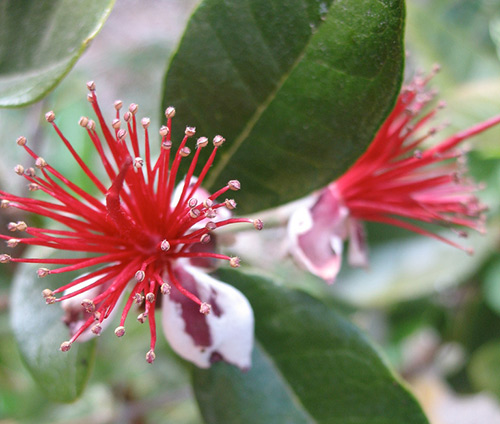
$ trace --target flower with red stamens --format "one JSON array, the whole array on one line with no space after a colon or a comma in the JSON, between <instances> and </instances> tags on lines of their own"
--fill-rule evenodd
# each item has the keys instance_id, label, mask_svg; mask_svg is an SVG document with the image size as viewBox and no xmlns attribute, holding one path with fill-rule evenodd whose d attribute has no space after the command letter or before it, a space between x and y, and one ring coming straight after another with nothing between
<instances>
[{"instance_id":1,"label":"flower with red stamens","mask_svg":"<svg viewBox=\"0 0 500 424\"><path fill-rule=\"evenodd\" d=\"M243 368L249 368L253 339L253 312L246 298L236 289L211 277L204 272L214 259L227 260L232 267L239 267L239 258L216 253L214 249L214 229L238 223L252 223L257 230L263 228L260 220L232 217L230 212L236 205L233 199L217 200L229 191L239 190L240 182L233 180L212 195L200 187L214 160L217 151L225 141L221 135L214 136L212 152L196 179L194 175L201 150L210 143L206 137L198 137L186 177L175 188L180 164L192 152L187 145L188 139L195 135L195 128L187 127L183 138L175 153L172 152L171 125L176 110L172 107L166 109L167 124L160 128L161 148L157 160L153 161L149 140L149 117L139 121L144 131L144 150L140 147L136 114L139 106L131 104L128 111L121 115L122 101L115 102L116 117L109 128L98 105L94 82L90 82L88 99L94 109L102 135L96 131L96 122L84 116L78 122L86 131L97 152L109 183L97 177L58 128L53 112L46 113L46 118L99 194L94 196L63 175L30 148L25 137L19 137L17 141L35 161L35 168L24 169L20 164L14 170L28 181L30 191L43 191L51 200L32 199L0 191L1 205L40 215L63 225L64 229L32 227L22 221L8 223L10 232L24 232L27 236L0 236L11 248L20 243L83 253L79 258L14 258L6 254L0 255L0 262L39 263L38 276L42 278L55 274L77 271L81 276L55 290L44 289L43 294L47 304L62 302L71 336L59 349L68 352L73 342L85 340L92 334L99 335L122 299L125 303L115 334L120 337L125 334L125 321L134 305L140 305L142 311L137 318L140 323L149 322L151 336L150 349L145 357L150 364L155 358L156 329L155 310L162 302L164 331L174 350L201 367L207 367L215 360L222 359Z\"/></svg>"},{"instance_id":2,"label":"flower with red stamens","mask_svg":"<svg viewBox=\"0 0 500 424\"><path fill-rule=\"evenodd\" d=\"M440 105L425 113L424 108L433 99L433 94L425 89L430 77L417 76L410 84L402 88L394 108L379 130L367 150L346 173L316 194L311 200L312 204L298 209L290 219L288 229L292 255L302 266L329 283L333 283L341 267L343 242L349 238L348 263L354 266L366 266L368 262L362 221L371 221L398 226L420 234L434 238L471 253L471 250L416 223L418 222L457 227L458 235L466 235L464 229L473 229L483 233L485 217L483 213L485 209L474 194L479 187L465 176L464 151L457 148L462 142L500 122L500 115L450 137L431 147L422 147L436 131L436 127L422 133L423 128L435 114Z\"/></svg>"}]
</instances>

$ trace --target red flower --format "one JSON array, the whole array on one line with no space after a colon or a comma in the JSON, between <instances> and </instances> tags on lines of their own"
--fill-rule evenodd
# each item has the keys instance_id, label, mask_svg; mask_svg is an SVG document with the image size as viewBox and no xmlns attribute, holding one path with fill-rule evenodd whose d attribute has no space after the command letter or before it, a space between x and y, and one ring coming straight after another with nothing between
<instances>
[{"instance_id":1,"label":"red flower","mask_svg":"<svg viewBox=\"0 0 500 424\"><path fill-rule=\"evenodd\" d=\"M445 242L455 247L471 252L470 250L449 239L418 225L415 221L462 228L458 235L465 235L464 229L473 229L483 233L485 218L483 212L486 208L478 200L474 194L478 187L465 174L464 151L457 148L463 141L499 123L500 115L450 137L431 147L421 147L437 131L435 127L422 134L422 128L435 114L439 106L427 112L423 110L434 96L424 88L430 78L416 77L410 84L402 88L393 110L381 127L367 150L346 173L315 195L312 206L300 209L293 214L289 224L289 233L293 246L291 251L295 258L312 273L332 284L340 269L343 241L349 239L349 264L356 266L364 266L368 263L362 221L371 221L398 226Z\"/></svg>"},{"instance_id":2,"label":"red flower","mask_svg":"<svg viewBox=\"0 0 500 424\"><path fill-rule=\"evenodd\" d=\"M56 125L54 112L46 113L46 119L54 128L63 143L100 194L96 197L72 182L29 148L25 137L20 137L17 141L33 159L38 170L16 166L16 172L27 180L31 191L41 190L53 199L48 201L21 197L0 191L1 207L12 207L43 216L64 225L67 229L40 228L32 227L23 222L13 222L8 225L9 231L26 233L28 237L14 238L0 234L11 248L19 243L49 247L58 250L92 253L75 259L14 258L6 254L0 255L0 262L18 262L60 265L56 268L40 267L38 277L78 270L82 276L55 290L44 289L43 294L48 304L62 302L71 334L70 340L62 343L61 350L66 352L77 339L86 339L91 332L98 336L123 297L126 301L116 333L120 337L125 334L124 322L134 304L143 304L143 312L137 317L140 322L148 321L151 334L150 349L146 356L148 362L154 362L156 337L155 309L162 296L165 332L174 349L184 357L203 367L209 366L212 360L222 359L244 368L249 367L253 336L253 313L245 297L233 287L217 281L200 270L214 259L227 260L232 267L239 267L239 258L214 253L212 232L218 228L235 223L251 223L260 231L263 222L244 218L232 218L230 212L236 205L233 199L216 200L229 191L239 190L240 182L233 180L212 195L200 188L218 150L225 140L221 135L214 136L212 153L197 177L193 177L201 150L210 143L206 137L198 138L189 169L182 183L175 189L180 162L192 153L186 142L195 134L195 128L188 127L176 153L172 154L171 121L175 114L173 106L166 109L167 125L161 127L161 151L156 161L151 158L148 128L151 122L147 117L141 120L145 139L143 152L139 144L136 116L138 106L134 103L120 118L121 101L115 102L116 116L110 129L106 124L98 104L94 84L90 81L88 98L97 117L103 136L97 135L95 122L85 117L78 122L87 132L98 153L109 182L100 180L81 158Z\"/></svg>"}]
</instances>

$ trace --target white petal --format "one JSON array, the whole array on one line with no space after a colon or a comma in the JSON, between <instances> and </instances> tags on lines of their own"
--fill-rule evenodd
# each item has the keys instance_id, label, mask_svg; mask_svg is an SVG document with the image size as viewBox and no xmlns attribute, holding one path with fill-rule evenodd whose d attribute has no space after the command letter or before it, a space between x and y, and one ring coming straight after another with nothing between
<instances>
[{"instance_id":1,"label":"white petal","mask_svg":"<svg viewBox=\"0 0 500 424\"><path fill-rule=\"evenodd\" d=\"M199 297L201 301L211 305L211 312L206 315L200 313L198 305L180 293L173 287L171 294L164 297L162 307L164 334L174 350L181 356L202 368L207 368L216 360L221 359L244 370L250 367L254 336L254 318L252 309L248 301L243 294L233 287L217 280L194 267L185 266L174 271L181 284L188 290Z\"/></svg>"},{"instance_id":2,"label":"white petal","mask_svg":"<svg viewBox=\"0 0 500 424\"><path fill-rule=\"evenodd\" d=\"M68 326L71 336L84 324L91 315L83 310L82 301L86 299L93 299L104 291L106 288L102 286L98 286L60 302L62 307L65 312L65 322ZM63 296L77 291L96 282L101 277L97 276L78 284L64 291ZM92 326L87 329L75 340L79 342L85 342L97 336L89 330ZM116 314L117 308L115 307L109 316L102 322L101 326L103 331L112 322L113 318ZM117 304L119 306L121 297Z\"/></svg>"},{"instance_id":3,"label":"white petal","mask_svg":"<svg viewBox=\"0 0 500 424\"><path fill-rule=\"evenodd\" d=\"M174 190L172 197L172 204L175 205L179 202L184 186L185 182L185 178L178 183ZM200 203L207 199L210 195L208 191L200 187L195 191L192 197L196 198L198 201ZM192 176L190 181L190 185L186 194L187 195L199 178Z\"/></svg>"},{"instance_id":4,"label":"white petal","mask_svg":"<svg viewBox=\"0 0 500 424\"><path fill-rule=\"evenodd\" d=\"M288 234L291 245L290 251L298 263L315 275L323 279L328 283L333 283L341 267L342 259L343 242L347 236L347 220L349 213L347 208L342 205L334 187L328 187L321 192L312 206L300 208L292 214L288 227Z\"/></svg>"}]
</instances>

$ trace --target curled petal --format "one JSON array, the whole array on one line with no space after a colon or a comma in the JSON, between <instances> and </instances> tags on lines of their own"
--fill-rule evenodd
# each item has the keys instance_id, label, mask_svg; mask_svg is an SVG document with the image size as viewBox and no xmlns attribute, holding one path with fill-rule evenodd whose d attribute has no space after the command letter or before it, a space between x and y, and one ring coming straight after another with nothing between
<instances>
[{"instance_id":1,"label":"curled petal","mask_svg":"<svg viewBox=\"0 0 500 424\"><path fill-rule=\"evenodd\" d=\"M348 252L348 264L354 267L368 267L368 252L366 240L366 235L363 222L351 217L348 220L349 241Z\"/></svg>"},{"instance_id":2,"label":"curled petal","mask_svg":"<svg viewBox=\"0 0 500 424\"><path fill-rule=\"evenodd\" d=\"M235 288L219 281L192 266L183 266L175 269L174 273L182 286L198 297L202 301L204 306L210 305L210 313L200 313L200 306L177 291L173 289L170 296L166 296L162 307L163 321L163 328L167 339L174 350L181 356L202 368L208 368L214 361L223 360L244 370L250 368L254 334L254 321L253 312L247 299Z\"/></svg>"},{"instance_id":3,"label":"curled petal","mask_svg":"<svg viewBox=\"0 0 500 424\"><path fill-rule=\"evenodd\" d=\"M288 227L288 233L291 243L291 252L295 259L310 272L323 279L329 284L333 283L340 269L342 260L342 244L348 234L348 210L340 203L335 187L328 187L320 193L312 207L303 207L294 212L290 219Z\"/></svg>"}]
</instances>

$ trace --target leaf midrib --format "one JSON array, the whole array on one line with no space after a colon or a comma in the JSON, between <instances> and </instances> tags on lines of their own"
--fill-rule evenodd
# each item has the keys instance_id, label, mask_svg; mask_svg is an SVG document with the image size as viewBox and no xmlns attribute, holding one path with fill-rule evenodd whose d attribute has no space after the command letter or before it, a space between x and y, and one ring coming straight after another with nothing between
<instances>
[{"instance_id":1,"label":"leaf midrib","mask_svg":"<svg viewBox=\"0 0 500 424\"><path fill-rule=\"evenodd\" d=\"M313 418L309 413L296 394L293 388L282 374L280 369L269 353L267 351L260 342L256 341L255 344L260 350L263 359L269 364L270 368L274 370L276 376L279 380L282 386L289 397L292 403L296 408L298 410L302 411L308 423L313 424L318 424L318 421Z\"/></svg>"},{"instance_id":2,"label":"leaf midrib","mask_svg":"<svg viewBox=\"0 0 500 424\"><path fill-rule=\"evenodd\" d=\"M258 106L253 114L247 122L238 136L234 140L229 148L226 152L213 167L206 179L206 187L210 189L218 178L233 156L234 156L253 129L258 121L269 105L274 99L296 67L301 63L311 43L311 41L323 23L327 19L325 15L325 19L320 19L318 26L313 29L307 42L299 55L287 72L284 73L277 83L276 87L262 103ZM333 2L332 0L328 9L329 13ZM266 39L262 35L261 35L262 39Z\"/></svg>"}]
</instances>

